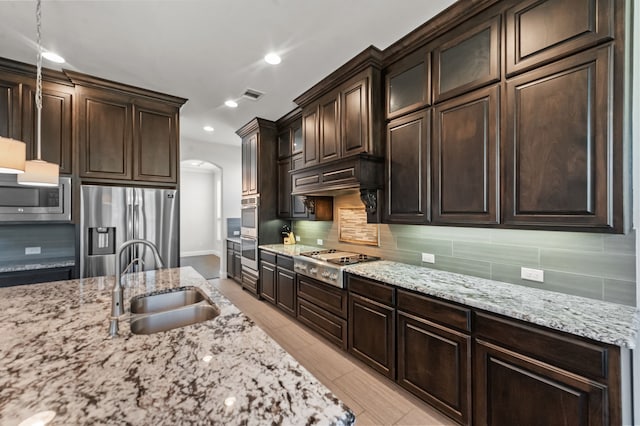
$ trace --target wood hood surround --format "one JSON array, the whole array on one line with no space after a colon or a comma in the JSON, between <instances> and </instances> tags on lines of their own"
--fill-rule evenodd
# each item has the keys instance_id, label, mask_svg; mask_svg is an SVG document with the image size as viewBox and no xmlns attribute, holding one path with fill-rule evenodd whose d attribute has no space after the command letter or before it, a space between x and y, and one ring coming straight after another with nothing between
<instances>
[{"instance_id":1,"label":"wood hood surround","mask_svg":"<svg viewBox=\"0 0 640 426\"><path fill-rule=\"evenodd\" d=\"M293 101L302 108L302 122L305 148L303 168L292 171L292 195L316 196L321 195L335 196L345 192L359 191L370 221L380 221L380 206L384 178L384 160L383 133L384 123L382 112L383 87L381 81L383 62L383 52L371 45L317 84Z\"/></svg>"}]
</instances>

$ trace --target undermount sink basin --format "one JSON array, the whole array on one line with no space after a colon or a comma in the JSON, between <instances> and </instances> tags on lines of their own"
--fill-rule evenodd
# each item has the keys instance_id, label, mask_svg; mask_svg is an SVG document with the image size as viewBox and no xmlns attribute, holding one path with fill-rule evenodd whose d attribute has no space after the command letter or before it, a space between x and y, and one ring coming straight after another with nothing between
<instances>
[{"instance_id":1,"label":"undermount sink basin","mask_svg":"<svg viewBox=\"0 0 640 426\"><path fill-rule=\"evenodd\" d=\"M130 322L130 329L133 334L150 334L169 330L210 320L218 316L220 312L216 306L208 303L194 304L175 309L144 315L132 316Z\"/></svg>"},{"instance_id":2,"label":"undermount sink basin","mask_svg":"<svg viewBox=\"0 0 640 426\"><path fill-rule=\"evenodd\" d=\"M130 306L130 313L135 314L152 313L161 312L195 304L203 301L208 300L204 293L197 287L188 286L190 287L182 287L136 296L131 299Z\"/></svg>"},{"instance_id":3,"label":"undermount sink basin","mask_svg":"<svg viewBox=\"0 0 640 426\"><path fill-rule=\"evenodd\" d=\"M218 308L206 295L200 288L188 286L136 296L131 299L130 306L130 329L133 334L150 334L169 330L210 320L218 316L220 312Z\"/></svg>"}]
</instances>

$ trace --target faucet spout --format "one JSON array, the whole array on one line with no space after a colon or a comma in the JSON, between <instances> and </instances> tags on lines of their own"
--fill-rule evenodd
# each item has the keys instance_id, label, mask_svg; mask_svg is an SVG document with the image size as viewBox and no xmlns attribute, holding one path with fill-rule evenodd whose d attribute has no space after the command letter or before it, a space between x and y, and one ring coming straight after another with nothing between
<instances>
[{"instance_id":1,"label":"faucet spout","mask_svg":"<svg viewBox=\"0 0 640 426\"><path fill-rule=\"evenodd\" d=\"M133 239L124 242L117 250L115 264L115 280L112 291L112 307L109 331L110 337L115 337L118 333L118 318L124 314L123 303L121 278L122 274L121 259L122 252L128 247L139 244L144 245L150 248L154 257L156 268L164 268L164 264L155 245L150 241L142 239Z\"/></svg>"}]
</instances>

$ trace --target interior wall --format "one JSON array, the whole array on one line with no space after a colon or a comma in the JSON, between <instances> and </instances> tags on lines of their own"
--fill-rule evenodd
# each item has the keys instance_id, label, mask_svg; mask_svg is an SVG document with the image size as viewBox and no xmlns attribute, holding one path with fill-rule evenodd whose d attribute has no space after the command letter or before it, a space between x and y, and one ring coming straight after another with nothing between
<instances>
[{"instance_id":1,"label":"interior wall","mask_svg":"<svg viewBox=\"0 0 640 426\"><path fill-rule=\"evenodd\" d=\"M218 213L218 203L217 182L220 178L219 174L212 170L195 170L182 166L180 173L181 187L180 196L180 257L210 254L220 256L221 246L220 233L217 226L219 220Z\"/></svg>"},{"instance_id":2,"label":"interior wall","mask_svg":"<svg viewBox=\"0 0 640 426\"><path fill-rule=\"evenodd\" d=\"M358 194L334 197L334 222L295 221L293 225L294 231L301 239L302 244L317 245L317 239L322 239L325 246L376 255L388 260L418 265L526 286L538 288L634 306L636 302L636 262L635 231L625 235L615 235L594 233L476 228L379 224L379 247L339 242L339 208L344 207L363 207ZM544 283L539 283L520 279L520 267L544 269ZM421 262L422 253L435 254L435 264Z\"/></svg>"}]
</instances>

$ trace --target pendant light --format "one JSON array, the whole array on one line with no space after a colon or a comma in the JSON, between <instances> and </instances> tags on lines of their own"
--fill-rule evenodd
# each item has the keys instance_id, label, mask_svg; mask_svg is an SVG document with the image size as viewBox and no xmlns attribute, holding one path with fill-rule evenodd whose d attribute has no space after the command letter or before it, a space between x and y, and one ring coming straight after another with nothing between
<instances>
[{"instance_id":1,"label":"pendant light","mask_svg":"<svg viewBox=\"0 0 640 426\"><path fill-rule=\"evenodd\" d=\"M36 18L37 40L38 53L37 58L36 89L35 100L37 112L36 133L36 139L37 155L36 160L25 161L24 173L17 176L17 182L22 185L39 186L58 186L59 165L41 160L41 121L42 99L42 57L41 34L41 0L36 0Z\"/></svg>"},{"instance_id":2,"label":"pendant light","mask_svg":"<svg viewBox=\"0 0 640 426\"><path fill-rule=\"evenodd\" d=\"M7 174L20 174L24 172L26 155L26 144L23 142L8 138L2 137L0 136L0 156L0 173Z\"/></svg>"}]
</instances>

